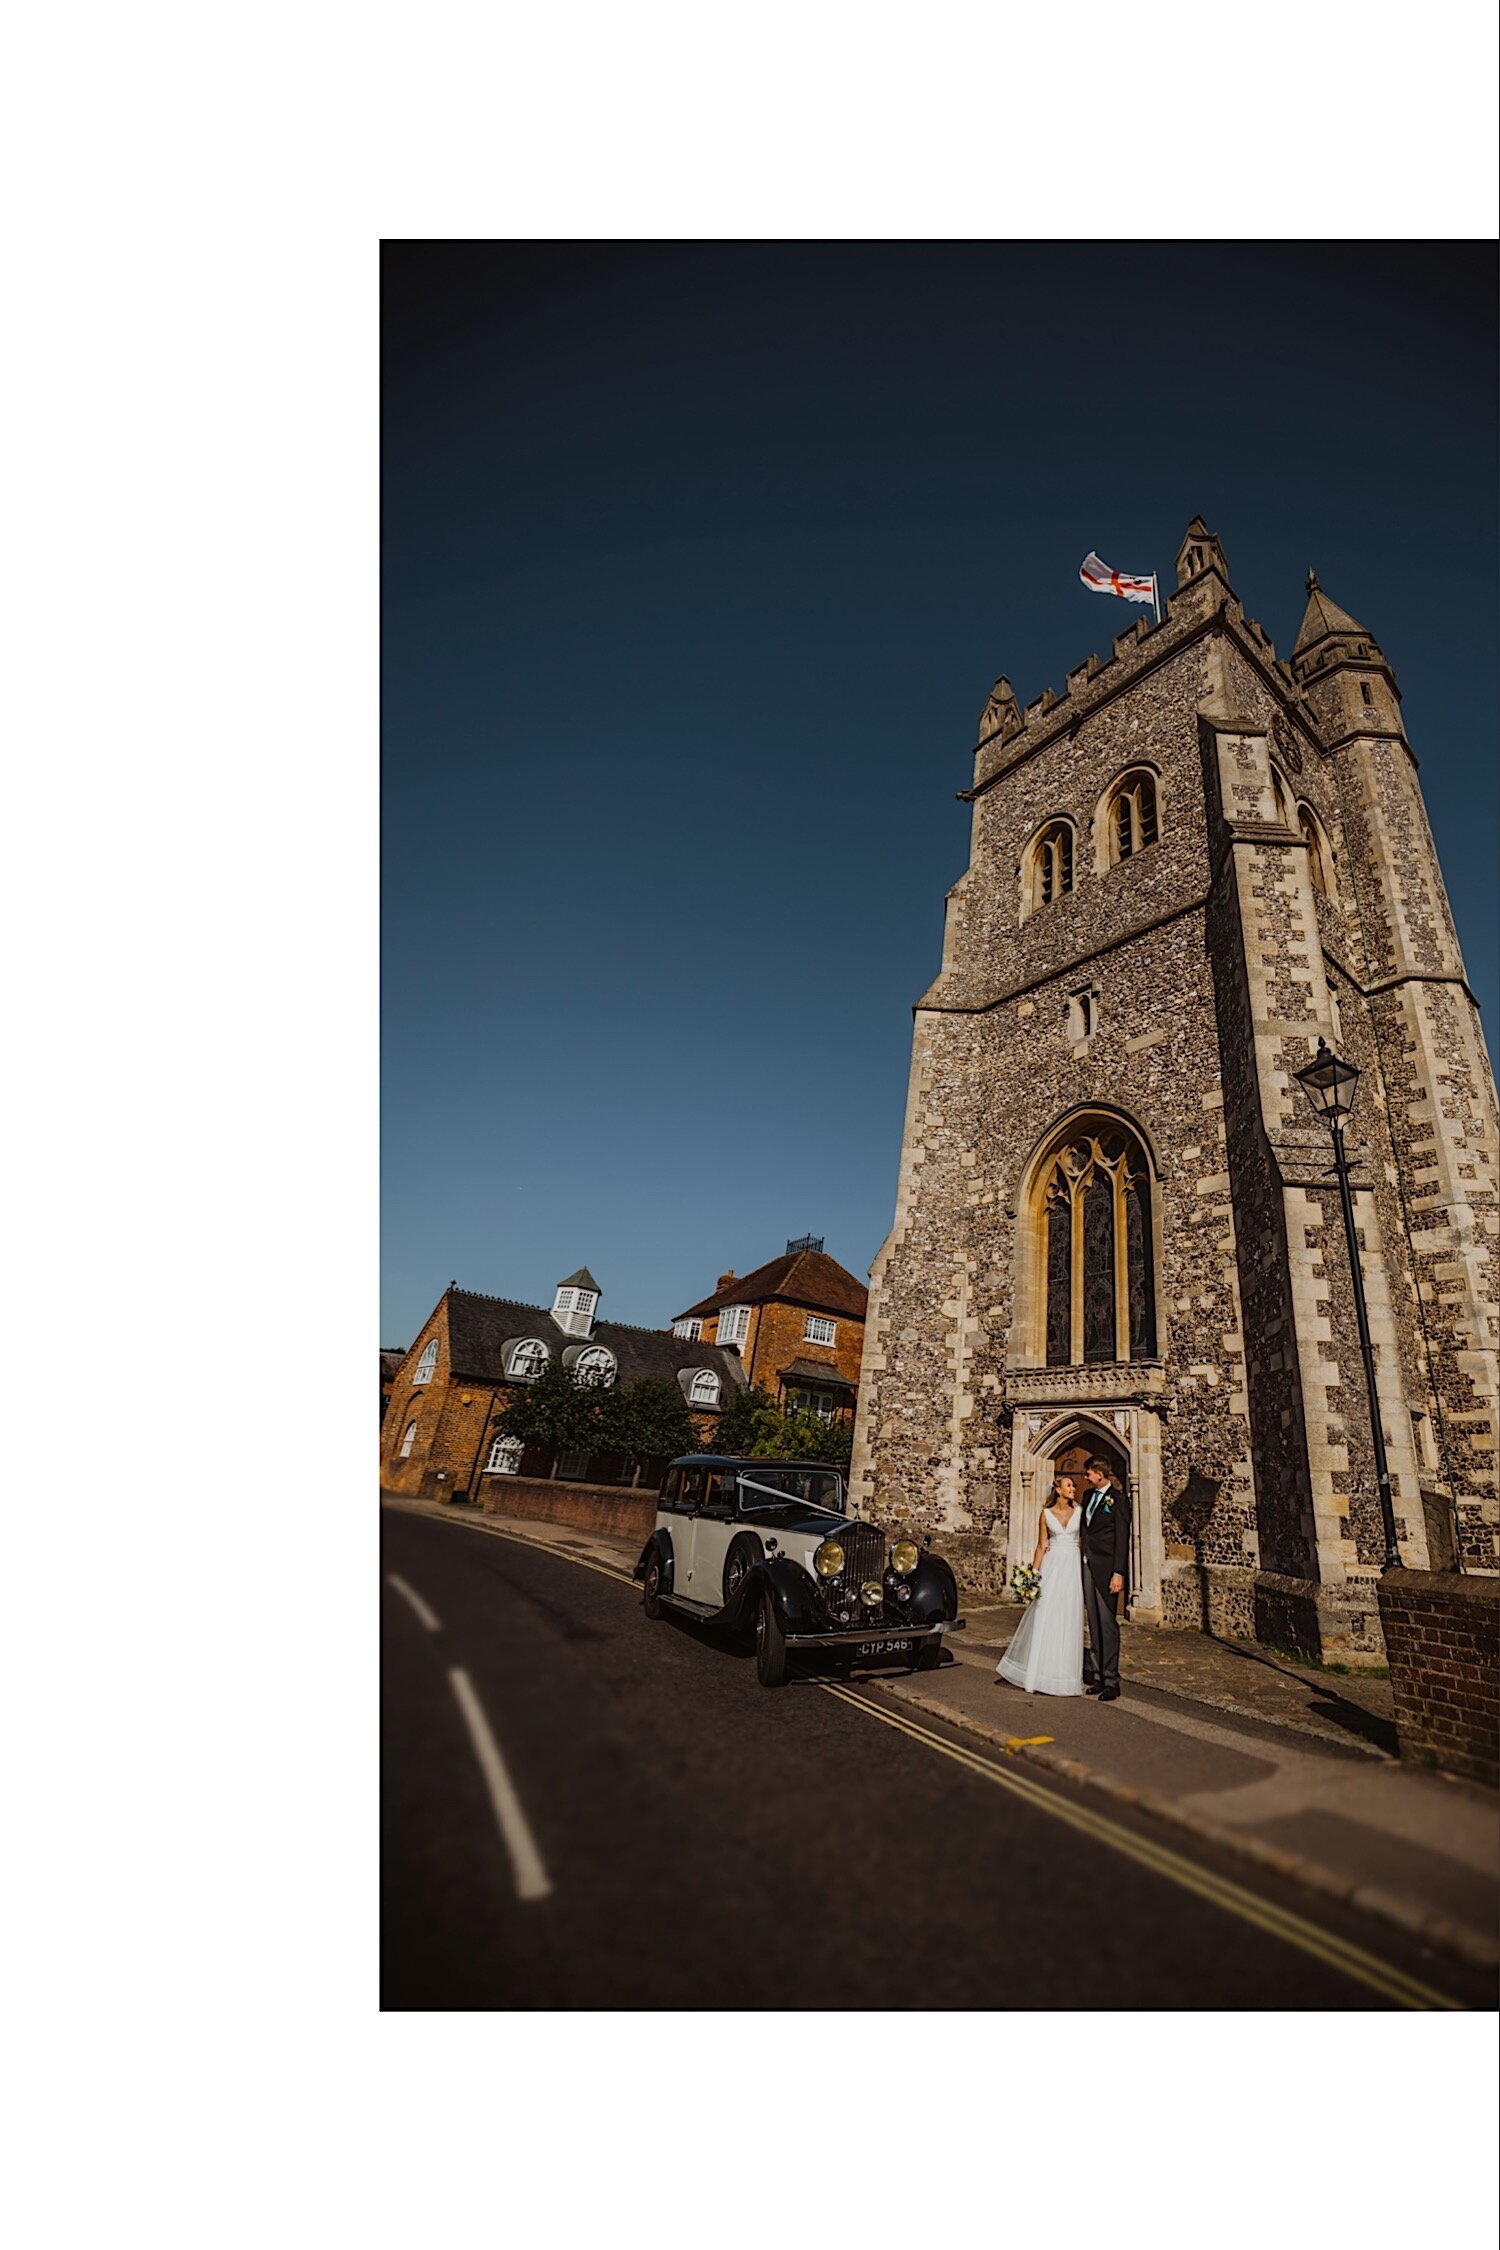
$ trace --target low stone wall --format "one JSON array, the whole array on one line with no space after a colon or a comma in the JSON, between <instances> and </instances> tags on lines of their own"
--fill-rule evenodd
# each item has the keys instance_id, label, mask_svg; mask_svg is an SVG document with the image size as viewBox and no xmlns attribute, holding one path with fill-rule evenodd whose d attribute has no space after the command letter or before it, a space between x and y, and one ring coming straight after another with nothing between
<instances>
[{"instance_id":1,"label":"low stone wall","mask_svg":"<svg viewBox=\"0 0 1500 2250\"><path fill-rule=\"evenodd\" d=\"M1402 1570L1384 1574L1378 1583L1378 1600L1390 1670L1401 1754L1492 1785L1497 1782L1497 1745L1500 1741L1500 1578Z\"/></svg>"},{"instance_id":2,"label":"low stone wall","mask_svg":"<svg viewBox=\"0 0 1500 2250\"><path fill-rule=\"evenodd\" d=\"M654 1525L657 1511L656 1491L506 1476L485 1478L481 1504L482 1512L572 1525L603 1534L638 1539L643 1547Z\"/></svg>"}]
</instances>

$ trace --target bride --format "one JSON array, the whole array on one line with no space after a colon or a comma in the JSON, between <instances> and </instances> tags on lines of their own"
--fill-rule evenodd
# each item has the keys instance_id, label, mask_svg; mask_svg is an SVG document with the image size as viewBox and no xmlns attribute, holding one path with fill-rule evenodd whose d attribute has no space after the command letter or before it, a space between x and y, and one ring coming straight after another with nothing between
<instances>
[{"instance_id":1,"label":"bride","mask_svg":"<svg viewBox=\"0 0 1500 2250\"><path fill-rule=\"evenodd\" d=\"M1033 1567L1040 1571L1040 1589L996 1668L998 1676L1028 1691L1064 1696L1083 1694L1084 1602L1079 1534L1081 1514L1073 1476L1061 1475L1055 1479L1048 1502L1041 1511Z\"/></svg>"}]
</instances>

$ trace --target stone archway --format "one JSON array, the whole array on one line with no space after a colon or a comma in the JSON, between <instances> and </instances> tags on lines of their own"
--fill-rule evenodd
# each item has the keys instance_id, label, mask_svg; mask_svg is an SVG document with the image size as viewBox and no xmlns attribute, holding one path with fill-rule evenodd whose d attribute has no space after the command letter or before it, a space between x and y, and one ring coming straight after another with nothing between
<instances>
[{"instance_id":1,"label":"stone archway","mask_svg":"<svg viewBox=\"0 0 1500 2250\"><path fill-rule=\"evenodd\" d=\"M1162 1553L1160 1423L1157 1413L1140 1400L1105 1398L1079 1409L1055 1403L1037 1406L1013 1417L1011 1505L1006 1571L1007 1579L1018 1561L1029 1561L1035 1539L1038 1512L1057 1472L1078 1470L1095 1455L1106 1460L1132 1504L1132 1558L1128 1615L1141 1622L1160 1622Z\"/></svg>"}]
</instances>

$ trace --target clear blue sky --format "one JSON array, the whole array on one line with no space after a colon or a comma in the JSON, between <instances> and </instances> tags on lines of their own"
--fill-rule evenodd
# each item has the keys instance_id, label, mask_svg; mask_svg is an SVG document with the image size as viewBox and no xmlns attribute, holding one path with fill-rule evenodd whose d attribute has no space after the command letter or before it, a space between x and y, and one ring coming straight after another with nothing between
<instances>
[{"instance_id":1,"label":"clear blue sky","mask_svg":"<svg viewBox=\"0 0 1500 2250\"><path fill-rule=\"evenodd\" d=\"M1298 628L1306 570L1379 638L1396 671L1469 969L1494 1051L1497 1001L1495 253L1490 246L434 245L388 248L384 300L384 1342L406 1344L447 1282L536 1301L581 1262L603 1283L603 1315L653 1325L808 1230L862 1277L891 1222L914 1002L938 968L944 893L965 866L974 725L994 677L1005 671L1025 703L1138 614L1078 585L1084 552L1170 580L1182 529L1199 511L1224 542L1236 591L1286 654Z\"/></svg>"}]
</instances>

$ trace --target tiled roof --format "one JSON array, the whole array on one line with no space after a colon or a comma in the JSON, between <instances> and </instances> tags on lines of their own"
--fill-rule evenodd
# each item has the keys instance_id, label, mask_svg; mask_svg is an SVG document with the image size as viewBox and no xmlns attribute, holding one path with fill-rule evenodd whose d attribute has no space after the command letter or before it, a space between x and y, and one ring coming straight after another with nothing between
<instances>
[{"instance_id":1,"label":"tiled roof","mask_svg":"<svg viewBox=\"0 0 1500 2250\"><path fill-rule=\"evenodd\" d=\"M566 1287L583 1288L592 1292L597 1296L601 1294L601 1286L586 1267L581 1267L557 1285L560 1288Z\"/></svg>"},{"instance_id":2,"label":"tiled roof","mask_svg":"<svg viewBox=\"0 0 1500 2250\"><path fill-rule=\"evenodd\" d=\"M821 1251L800 1251L782 1255L746 1276L728 1279L711 1295L673 1318L704 1317L727 1305L752 1304L779 1298L819 1312L840 1314L863 1321L867 1311L867 1291L845 1268Z\"/></svg>"},{"instance_id":3,"label":"tiled roof","mask_svg":"<svg viewBox=\"0 0 1500 2250\"><path fill-rule=\"evenodd\" d=\"M545 1341L555 1359L570 1348L602 1344L614 1355L621 1383L648 1377L672 1382L683 1369L707 1368L726 1378L729 1386L742 1389L746 1377L738 1354L707 1343L692 1343L663 1332L597 1319L587 1337L562 1331L548 1309L451 1288L446 1292L450 1367L455 1378L487 1382L502 1380L504 1346L527 1336Z\"/></svg>"},{"instance_id":4,"label":"tiled roof","mask_svg":"<svg viewBox=\"0 0 1500 2250\"><path fill-rule=\"evenodd\" d=\"M798 1359L778 1371L781 1380L821 1384L826 1387L841 1388L852 1391L857 1390L857 1384L842 1375L831 1365Z\"/></svg>"}]
</instances>

